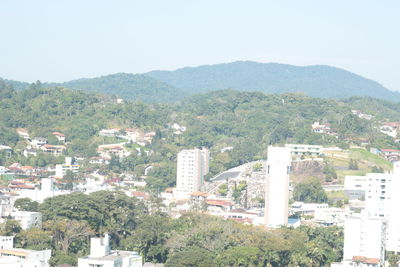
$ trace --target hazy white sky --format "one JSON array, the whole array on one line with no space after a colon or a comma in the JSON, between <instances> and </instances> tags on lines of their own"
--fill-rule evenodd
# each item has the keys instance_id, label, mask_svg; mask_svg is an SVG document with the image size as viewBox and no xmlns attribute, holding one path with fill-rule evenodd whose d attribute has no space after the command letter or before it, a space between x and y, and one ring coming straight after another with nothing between
<instances>
[{"instance_id":1,"label":"hazy white sky","mask_svg":"<svg viewBox=\"0 0 400 267\"><path fill-rule=\"evenodd\" d=\"M64 81L84 77L91 77L119 72L141 73L156 69L174 69L182 67L245 60L264 62L275 62L302 65L324 64L343 68L377 81L392 90L400 90L400 0L377 1L373 0L254 0L248 1L236 0L58 0L0 0L0 77L31 82L36 80L47 81Z\"/></svg>"}]
</instances>

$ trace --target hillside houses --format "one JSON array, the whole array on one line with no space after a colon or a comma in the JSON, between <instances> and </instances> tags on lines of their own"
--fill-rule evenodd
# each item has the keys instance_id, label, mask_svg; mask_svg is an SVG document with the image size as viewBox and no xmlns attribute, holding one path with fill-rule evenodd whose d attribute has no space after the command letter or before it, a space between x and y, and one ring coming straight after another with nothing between
<instances>
[{"instance_id":1,"label":"hillside houses","mask_svg":"<svg viewBox=\"0 0 400 267\"><path fill-rule=\"evenodd\" d=\"M27 130L28 129L21 128L19 128L15 131L17 131L17 134L21 137L26 140L30 139L30 136Z\"/></svg>"},{"instance_id":2,"label":"hillside houses","mask_svg":"<svg viewBox=\"0 0 400 267\"><path fill-rule=\"evenodd\" d=\"M396 138L398 133L398 129L400 128L400 122L383 122L385 123L381 123L381 124L379 127L380 132L394 138Z\"/></svg>"},{"instance_id":3,"label":"hillside houses","mask_svg":"<svg viewBox=\"0 0 400 267\"><path fill-rule=\"evenodd\" d=\"M314 122L312 125L312 130L314 133L325 134L338 138L338 134L337 130L333 129L331 129L330 124L326 123L327 124L321 124L318 122Z\"/></svg>"},{"instance_id":4,"label":"hillside houses","mask_svg":"<svg viewBox=\"0 0 400 267\"><path fill-rule=\"evenodd\" d=\"M59 142L65 142L66 140L66 139L65 135L59 132L53 132L52 134L56 137Z\"/></svg>"},{"instance_id":5,"label":"hillside houses","mask_svg":"<svg viewBox=\"0 0 400 267\"><path fill-rule=\"evenodd\" d=\"M50 155L58 156L62 154L65 149L66 151L66 147L62 145L51 145L47 144L42 146L41 145L40 149L43 153L52 154Z\"/></svg>"},{"instance_id":6,"label":"hillside houses","mask_svg":"<svg viewBox=\"0 0 400 267\"><path fill-rule=\"evenodd\" d=\"M357 116L358 117L362 119L370 120L374 118L374 116L372 115L363 113L361 110L351 110L352 114Z\"/></svg>"}]
</instances>

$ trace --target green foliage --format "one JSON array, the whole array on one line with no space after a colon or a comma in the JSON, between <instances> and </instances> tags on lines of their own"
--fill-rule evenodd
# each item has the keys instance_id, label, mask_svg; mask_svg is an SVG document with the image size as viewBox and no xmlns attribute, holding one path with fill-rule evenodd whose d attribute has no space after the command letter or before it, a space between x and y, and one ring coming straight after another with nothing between
<instances>
[{"instance_id":1,"label":"green foliage","mask_svg":"<svg viewBox=\"0 0 400 267\"><path fill-rule=\"evenodd\" d=\"M173 255L173 256L169 258L165 265L167 267L215 267L219 266L214 262L216 254L203 248L190 246L178 252Z\"/></svg>"},{"instance_id":2,"label":"green foliage","mask_svg":"<svg viewBox=\"0 0 400 267\"><path fill-rule=\"evenodd\" d=\"M321 183L319 179L315 177L309 177L307 180L302 183L297 184L294 189L293 196L293 197L296 201L300 201L308 203L323 203L327 202L328 199L326 194L322 187Z\"/></svg>"},{"instance_id":3,"label":"green foliage","mask_svg":"<svg viewBox=\"0 0 400 267\"><path fill-rule=\"evenodd\" d=\"M350 159L348 167L349 170L358 170L359 168L358 169L358 164L356 160Z\"/></svg>"},{"instance_id":4,"label":"green foliage","mask_svg":"<svg viewBox=\"0 0 400 267\"><path fill-rule=\"evenodd\" d=\"M384 169L381 167L373 166L371 170L372 173L384 173Z\"/></svg>"},{"instance_id":5,"label":"green foliage","mask_svg":"<svg viewBox=\"0 0 400 267\"><path fill-rule=\"evenodd\" d=\"M222 184L218 187L218 193L222 196L226 196L228 191L228 187L226 183Z\"/></svg>"},{"instance_id":6,"label":"green foliage","mask_svg":"<svg viewBox=\"0 0 400 267\"><path fill-rule=\"evenodd\" d=\"M261 162L258 162L254 164L252 168L254 172L255 171L256 172L261 170L262 168L263 167Z\"/></svg>"},{"instance_id":7,"label":"green foliage","mask_svg":"<svg viewBox=\"0 0 400 267\"><path fill-rule=\"evenodd\" d=\"M180 69L175 71L154 71L146 74L154 78L185 90L190 93L201 93L213 90L218 90L229 88L241 91L258 91L270 94L275 93L304 92L310 96L322 98L344 98L352 96L369 96L392 101L400 101L400 95L387 89L375 82L364 78L344 70L327 66L313 66L301 67L283 64L269 63L260 63L248 61L240 61L231 63Z\"/></svg>"},{"instance_id":8,"label":"green foliage","mask_svg":"<svg viewBox=\"0 0 400 267\"><path fill-rule=\"evenodd\" d=\"M51 249L52 247L52 239L49 233L48 232L41 229L35 228L30 228L30 229L23 231L19 232L15 237L15 241L18 247L26 248L27 249L38 250Z\"/></svg>"},{"instance_id":9,"label":"green foliage","mask_svg":"<svg viewBox=\"0 0 400 267\"><path fill-rule=\"evenodd\" d=\"M14 207L21 211L30 211L37 212L39 208L39 203L35 201L33 201L29 198L19 198L21 199L17 199L14 203Z\"/></svg>"},{"instance_id":10,"label":"green foliage","mask_svg":"<svg viewBox=\"0 0 400 267\"><path fill-rule=\"evenodd\" d=\"M325 180L326 182L330 182L336 179L337 179L337 174L333 166L327 161L325 161L324 164L323 172L325 176Z\"/></svg>"}]
</instances>

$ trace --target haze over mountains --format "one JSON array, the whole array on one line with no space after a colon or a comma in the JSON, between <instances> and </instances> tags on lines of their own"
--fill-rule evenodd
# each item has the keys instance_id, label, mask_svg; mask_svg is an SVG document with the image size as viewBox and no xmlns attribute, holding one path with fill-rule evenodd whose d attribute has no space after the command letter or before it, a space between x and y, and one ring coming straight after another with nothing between
<instances>
[{"instance_id":1,"label":"haze over mountains","mask_svg":"<svg viewBox=\"0 0 400 267\"><path fill-rule=\"evenodd\" d=\"M276 63L260 63L248 61L239 61L237 62L184 68L173 71L153 71L143 74L132 74L120 73L94 78L80 79L62 83L49 83L44 85L53 86L60 86L92 93L101 93L112 95L131 100L139 99L147 103L179 101L187 96L214 90L227 89L232 89L240 91L259 91L267 94L272 93L302 92L312 97L329 98L345 98L353 96L368 96L393 101L400 102L400 93L389 90L376 82L345 70L333 67L320 65L303 67ZM5 80L17 89L27 88L30 84L20 82Z\"/></svg>"}]
</instances>

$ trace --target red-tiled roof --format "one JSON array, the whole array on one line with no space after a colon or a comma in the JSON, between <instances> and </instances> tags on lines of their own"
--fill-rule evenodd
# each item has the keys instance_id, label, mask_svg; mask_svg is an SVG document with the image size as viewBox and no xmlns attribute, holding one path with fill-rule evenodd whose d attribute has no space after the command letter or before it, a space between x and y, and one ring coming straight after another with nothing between
<instances>
[{"instance_id":1,"label":"red-tiled roof","mask_svg":"<svg viewBox=\"0 0 400 267\"><path fill-rule=\"evenodd\" d=\"M370 264L379 264L380 260L381 259L375 258L368 258L364 256L353 256L352 261L356 262L360 262Z\"/></svg>"},{"instance_id":2,"label":"red-tiled roof","mask_svg":"<svg viewBox=\"0 0 400 267\"><path fill-rule=\"evenodd\" d=\"M210 195L211 194L209 194L205 192L195 192L191 193L191 196L197 197L202 196L206 197Z\"/></svg>"},{"instance_id":3,"label":"red-tiled roof","mask_svg":"<svg viewBox=\"0 0 400 267\"><path fill-rule=\"evenodd\" d=\"M400 150L392 149L381 149L381 151L386 152L400 152Z\"/></svg>"},{"instance_id":4,"label":"red-tiled roof","mask_svg":"<svg viewBox=\"0 0 400 267\"><path fill-rule=\"evenodd\" d=\"M233 203L229 201L223 200L214 200L208 199L210 200L206 200L206 204L210 205L219 206L233 206Z\"/></svg>"},{"instance_id":5,"label":"red-tiled roof","mask_svg":"<svg viewBox=\"0 0 400 267\"><path fill-rule=\"evenodd\" d=\"M12 188L27 189L34 189L34 186L23 184L19 184L13 185L13 184L9 186Z\"/></svg>"},{"instance_id":6,"label":"red-tiled roof","mask_svg":"<svg viewBox=\"0 0 400 267\"><path fill-rule=\"evenodd\" d=\"M61 137L65 137L65 135L59 132L54 132L51 134L56 135Z\"/></svg>"},{"instance_id":7,"label":"red-tiled roof","mask_svg":"<svg viewBox=\"0 0 400 267\"><path fill-rule=\"evenodd\" d=\"M132 191L132 196L140 198L143 198L147 199L148 197L148 193L139 191L134 191L133 193Z\"/></svg>"}]
</instances>

